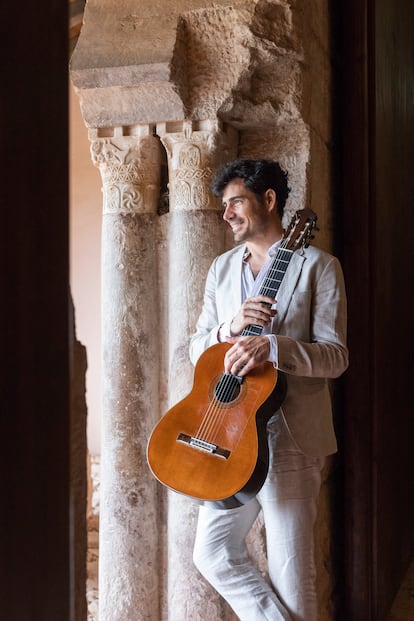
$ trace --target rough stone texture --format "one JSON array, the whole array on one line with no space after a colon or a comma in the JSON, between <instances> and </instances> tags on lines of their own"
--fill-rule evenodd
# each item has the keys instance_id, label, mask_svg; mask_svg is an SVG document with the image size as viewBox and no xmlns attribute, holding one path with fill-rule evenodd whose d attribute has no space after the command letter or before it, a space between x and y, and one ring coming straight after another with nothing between
<instances>
[{"instance_id":1,"label":"rough stone texture","mask_svg":"<svg viewBox=\"0 0 414 621\"><path fill-rule=\"evenodd\" d=\"M170 404L175 403L190 391L193 371L188 354L189 335L193 332L201 303L204 286L204 278L213 255L223 251L225 239L218 212L212 211L200 211L188 212L184 210L170 214L170 256L171 260L170 279L170 330L169 349L170 355L169 382L170 388L169 392ZM200 621L207 619L225 619L223 602L198 573L192 562L192 551L197 518L197 506L190 500L170 492L168 503L168 621L179 621L189 619Z\"/></svg>"},{"instance_id":2,"label":"rough stone texture","mask_svg":"<svg viewBox=\"0 0 414 621\"><path fill-rule=\"evenodd\" d=\"M104 188L103 249L102 265L103 271L103 416L101 461L99 615L101 621L136 621L139 602L139 619L146 621L158 617L159 588L157 520L157 487L146 466L146 444L149 433L158 418L158 346L153 336L157 331L158 290L155 285L157 264L155 237L157 196L154 190L159 188L159 142L145 131L137 137L115 135L112 139L100 137L91 145L94 158L101 171Z\"/></svg>"},{"instance_id":3,"label":"rough stone texture","mask_svg":"<svg viewBox=\"0 0 414 621\"><path fill-rule=\"evenodd\" d=\"M295 98L299 73L300 50L294 48L290 3L260 2L251 2L236 6L218 7L191 12L181 18L181 38L187 59L188 109L195 118L211 118L215 115L237 128L270 126L298 116Z\"/></svg>"},{"instance_id":4,"label":"rough stone texture","mask_svg":"<svg viewBox=\"0 0 414 621\"><path fill-rule=\"evenodd\" d=\"M99 555L99 516L100 456L96 455L92 456L88 452L88 498L87 521L87 569L86 588L87 610L87 621L98 621L99 613L98 567Z\"/></svg>"},{"instance_id":5,"label":"rough stone texture","mask_svg":"<svg viewBox=\"0 0 414 621\"><path fill-rule=\"evenodd\" d=\"M316 211L321 230L314 243L329 250L331 246L332 214L330 179L331 146L329 28L327 0L272 0L228 1L177 0L173 2L121 0L88 0L83 29L71 63L71 76L80 98L84 118L91 131L93 157L102 170L104 185L104 270L107 292L103 302L104 330L110 340L105 359L106 371L104 395L105 422L102 449L101 596L105 598L103 621L153 620L230 621L236 617L193 569L191 557L197 507L187 499L153 488L144 471L144 445L156 409L162 412L191 388L192 370L188 357L188 340L200 310L205 275L212 258L231 244L216 211L217 205L206 188L212 170L220 161L237 156L277 158L289 173L291 191L286 208L285 225L295 211L307 205ZM141 212L154 198L142 198L149 184L142 176L152 168L130 153L142 130L150 132L152 128L162 140L169 172L170 213L163 212L156 227L155 216ZM330 544L330 466L325 471L316 532L320 621L332 618L332 574ZM263 528L260 516L249 538L249 548L262 573L267 574ZM219 132L238 133L238 147L233 152ZM159 350L151 350L150 341L154 334L160 334ZM140 362L145 358L153 372L150 377ZM157 523L158 535L155 539L149 524ZM156 281L161 300L158 306L155 298ZM157 264L160 270L158 280L153 275ZM139 420L130 415L139 411Z\"/></svg>"},{"instance_id":6,"label":"rough stone texture","mask_svg":"<svg viewBox=\"0 0 414 621\"><path fill-rule=\"evenodd\" d=\"M295 211L304 207L307 203L307 169L309 158L309 138L308 131L303 121L298 120L280 128L272 128L265 130L244 130L240 132L239 153L241 157L257 158L266 157L278 160L283 167L287 171L289 176L290 192L286 203L284 215L284 226L288 224Z\"/></svg>"},{"instance_id":7,"label":"rough stone texture","mask_svg":"<svg viewBox=\"0 0 414 621\"><path fill-rule=\"evenodd\" d=\"M138 8L135 0L122 0L116 3L109 0L89 0L86 7L81 35L71 60L71 76L75 87L79 90L83 115L88 126L97 127L132 124L138 122L180 120L185 118L184 104L179 92L184 89L185 81L184 66L172 67L172 61L175 51L179 18L182 14L201 7L228 4L224 1L206 2L194 0L177 0L167 5L161 1L141 0ZM154 96L148 99L149 88Z\"/></svg>"},{"instance_id":8,"label":"rough stone texture","mask_svg":"<svg viewBox=\"0 0 414 621\"><path fill-rule=\"evenodd\" d=\"M70 468L70 489L72 524L71 540L72 544L71 555L71 581L74 592L73 602L74 600L73 621L84 621L86 614L86 598L85 593L86 571L87 532L86 521L87 493L87 469L86 458L87 454L86 427L87 410L85 396L85 381L87 364L85 347L77 340L74 319L73 305L71 300L71 305L72 345L70 351L71 404L70 411L70 433L71 437Z\"/></svg>"},{"instance_id":9,"label":"rough stone texture","mask_svg":"<svg viewBox=\"0 0 414 621\"><path fill-rule=\"evenodd\" d=\"M304 61L302 73L301 112L304 121L309 129L310 149L309 165L307 169L307 204L317 213L320 230L317 236L316 244L328 251L332 250L333 216L336 207L332 203L332 73L330 51L330 35L328 2L324 0L297 3L299 16L297 20L304 51Z\"/></svg>"},{"instance_id":10,"label":"rough stone texture","mask_svg":"<svg viewBox=\"0 0 414 621\"><path fill-rule=\"evenodd\" d=\"M157 400L158 379L156 348L148 335L156 333L156 291L153 285L154 245L150 242L154 227L154 220L145 214L124 216L109 216L116 222L105 222L103 234L108 247L103 260L103 267L108 277L111 270L117 272L108 284L108 290L103 300L106 311L103 335L112 335L111 343L104 344L103 415L101 478L101 505L100 522L101 536L100 603L100 620L124 621L135 619L137 602L141 602L141 619L151 619L156 613L158 586L157 533L156 528L156 483L150 479L146 464L146 440L158 409Z\"/></svg>"},{"instance_id":11,"label":"rough stone texture","mask_svg":"<svg viewBox=\"0 0 414 621\"><path fill-rule=\"evenodd\" d=\"M170 406L184 396L191 390L193 370L188 355L189 336L194 331L203 296L205 276L212 259L225 248L226 239L218 203L209 190L212 171L220 162L233 156L235 152L234 134L223 132L218 123L202 123L188 122L156 127L166 149L169 173L170 209L168 220L168 242L166 249L168 260L168 291L167 314L168 354L167 358L169 384L168 397ZM167 565L168 585L164 615L169 621L223 619L227 607L199 575L192 562L192 551L197 515L197 505L188 499L172 493L168 495L167 528Z\"/></svg>"},{"instance_id":12,"label":"rough stone texture","mask_svg":"<svg viewBox=\"0 0 414 621\"><path fill-rule=\"evenodd\" d=\"M268 0L202 2L194 0L180 0L170 4L167 16L165 3L141 1L138 9L132 0L116 3L88 0L82 32L71 60L71 78L80 97L83 116L88 126L100 127L159 121L174 121L186 118L203 119L219 117L237 127L267 126L297 117L298 89L302 51L295 34L291 3Z\"/></svg>"}]
</instances>

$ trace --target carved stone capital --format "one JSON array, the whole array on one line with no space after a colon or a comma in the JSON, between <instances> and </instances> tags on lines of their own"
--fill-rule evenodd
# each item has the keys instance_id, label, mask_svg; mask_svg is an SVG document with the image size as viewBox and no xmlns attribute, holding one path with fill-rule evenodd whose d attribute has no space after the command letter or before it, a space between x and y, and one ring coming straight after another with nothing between
<instances>
[{"instance_id":1,"label":"carved stone capital","mask_svg":"<svg viewBox=\"0 0 414 621\"><path fill-rule=\"evenodd\" d=\"M103 214L156 213L159 186L160 164L160 148L159 141L152 135L150 126L138 126L131 128L116 128L101 130L97 129L88 131L91 142L91 155L93 163L98 167L101 173L103 184Z\"/></svg>"},{"instance_id":2,"label":"carved stone capital","mask_svg":"<svg viewBox=\"0 0 414 621\"><path fill-rule=\"evenodd\" d=\"M210 182L215 168L223 160L223 156L232 153L236 143L234 131L229 127L225 132L218 120L207 120L205 121L191 121L157 124L157 132L167 152L169 173L170 210L220 209L218 203L212 196L209 190Z\"/></svg>"}]
</instances>

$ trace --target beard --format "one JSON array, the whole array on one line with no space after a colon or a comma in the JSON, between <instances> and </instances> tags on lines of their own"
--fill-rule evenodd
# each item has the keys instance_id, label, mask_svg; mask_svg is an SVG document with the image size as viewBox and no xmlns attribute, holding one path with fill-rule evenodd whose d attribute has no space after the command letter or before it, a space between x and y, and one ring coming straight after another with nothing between
<instances>
[{"instance_id":1,"label":"beard","mask_svg":"<svg viewBox=\"0 0 414 621\"><path fill-rule=\"evenodd\" d=\"M237 225L235 229L232 228L233 237L235 242L239 243L248 241L258 235L262 235L266 231L267 227L267 221L260 219L252 223L243 219L235 220L234 224Z\"/></svg>"}]
</instances>

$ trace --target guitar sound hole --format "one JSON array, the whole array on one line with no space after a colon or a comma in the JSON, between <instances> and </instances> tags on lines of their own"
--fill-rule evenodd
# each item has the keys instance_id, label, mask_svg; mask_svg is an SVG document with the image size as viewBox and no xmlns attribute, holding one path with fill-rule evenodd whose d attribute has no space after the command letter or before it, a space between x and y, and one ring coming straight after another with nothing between
<instances>
[{"instance_id":1,"label":"guitar sound hole","mask_svg":"<svg viewBox=\"0 0 414 621\"><path fill-rule=\"evenodd\" d=\"M216 385L214 392L215 398L219 401L223 403L229 403L237 399L240 393L241 388L242 378L234 375L228 374L223 373Z\"/></svg>"}]
</instances>

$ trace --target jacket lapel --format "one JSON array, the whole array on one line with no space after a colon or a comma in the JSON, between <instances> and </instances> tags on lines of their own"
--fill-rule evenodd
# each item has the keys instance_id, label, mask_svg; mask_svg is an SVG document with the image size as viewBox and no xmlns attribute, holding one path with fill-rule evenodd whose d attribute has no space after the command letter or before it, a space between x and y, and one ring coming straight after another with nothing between
<instances>
[{"instance_id":1,"label":"jacket lapel","mask_svg":"<svg viewBox=\"0 0 414 621\"><path fill-rule=\"evenodd\" d=\"M272 333L279 333L290 304L294 290L295 289L304 264L305 258L299 251L293 253L290 261L276 297L277 301L277 314L273 320L272 325Z\"/></svg>"},{"instance_id":2,"label":"jacket lapel","mask_svg":"<svg viewBox=\"0 0 414 621\"><path fill-rule=\"evenodd\" d=\"M302 270L305 258L298 250L293 254L279 289L277 296L277 314L272 322L272 332L277 334L279 332L287 313L294 290L295 289ZM242 263L245 247L241 245L239 251L234 253L231 258L229 273L230 279L228 283L229 289L228 310L229 316L233 317L240 307L242 303L241 282L241 277ZM226 286L224 280L222 285Z\"/></svg>"},{"instance_id":3,"label":"jacket lapel","mask_svg":"<svg viewBox=\"0 0 414 621\"><path fill-rule=\"evenodd\" d=\"M242 303L241 277L242 269L242 263L245 249L245 245L241 245L239 251L233 254L231 261L230 271L231 277L231 285L229 293L231 295L232 317L239 309Z\"/></svg>"}]
</instances>

